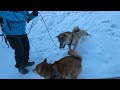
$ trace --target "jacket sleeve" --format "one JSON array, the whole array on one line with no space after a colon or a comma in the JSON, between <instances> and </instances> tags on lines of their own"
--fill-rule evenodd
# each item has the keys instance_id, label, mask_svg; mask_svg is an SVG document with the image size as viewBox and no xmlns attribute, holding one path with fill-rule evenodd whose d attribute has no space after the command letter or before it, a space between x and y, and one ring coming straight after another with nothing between
<instances>
[{"instance_id":1,"label":"jacket sleeve","mask_svg":"<svg viewBox=\"0 0 120 90\"><path fill-rule=\"evenodd\" d=\"M23 15L19 13L12 12L8 11L0 11L0 16L6 19L13 21L26 21L26 17Z\"/></svg>"}]
</instances>

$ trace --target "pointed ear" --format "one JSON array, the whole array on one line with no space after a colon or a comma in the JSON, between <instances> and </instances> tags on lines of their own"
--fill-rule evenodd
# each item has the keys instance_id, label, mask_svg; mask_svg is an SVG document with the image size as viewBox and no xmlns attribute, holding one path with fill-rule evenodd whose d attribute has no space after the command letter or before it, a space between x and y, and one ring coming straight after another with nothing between
<instances>
[{"instance_id":1,"label":"pointed ear","mask_svg":"<svg viewBox=\"0 0 120 90\"><path fill-rule=\"evenodd\" d=\"M45 58L44 62L48 63L47 62L47 59Z\"/></svg>"}]
</instances>

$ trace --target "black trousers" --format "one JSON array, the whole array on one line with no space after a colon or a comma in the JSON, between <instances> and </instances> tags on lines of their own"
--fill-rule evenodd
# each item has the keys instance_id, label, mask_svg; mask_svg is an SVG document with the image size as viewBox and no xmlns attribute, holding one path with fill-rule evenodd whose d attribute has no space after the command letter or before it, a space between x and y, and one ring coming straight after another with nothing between
<instances>
[{"instance_id":1,"label":"black trousers","mask_svg":"<svg viewBox=\"0 0 120 90\"><path fill-rule=\"evenodd\" d=\"M11 35L13 36L9 35L6 35L6 38L10 45L15 51L15 59L16 63L15 67L17 68L24 67L27 62L28 62L29 58L29 53L30 47L28 37L27 35L18 35L20 36L16 35Z\"/></svg>"}]
</instances>

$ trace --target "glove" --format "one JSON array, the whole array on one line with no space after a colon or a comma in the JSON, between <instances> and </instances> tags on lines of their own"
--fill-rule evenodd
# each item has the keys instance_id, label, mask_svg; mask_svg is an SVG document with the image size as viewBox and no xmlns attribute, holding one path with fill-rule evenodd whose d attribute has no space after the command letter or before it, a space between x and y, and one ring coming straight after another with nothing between
<instances>
[{"instance_id":1,"label":"glove","mask_svg":"<svg viewBox=\"0 0 120 90\"><path fill-rule=\"evenodd\" d=\"M34 16L38 16L38 11L34 11L32 12Z\"/></svg>"},{"instance_id":2,"label":"glove","mask_svg":"<svg viewBox=\"0 0 120 90\"><path fill-rule=\"evenodd\" d=\"M31 20L31 18L29 17L27 17L27 22L28 24Z\"/></svg>"}]
</instances>

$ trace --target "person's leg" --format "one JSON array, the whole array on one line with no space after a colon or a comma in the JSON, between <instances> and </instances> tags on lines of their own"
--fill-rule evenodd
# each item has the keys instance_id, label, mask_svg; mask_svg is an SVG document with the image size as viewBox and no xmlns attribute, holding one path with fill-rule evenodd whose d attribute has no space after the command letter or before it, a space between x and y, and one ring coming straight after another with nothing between
<instances>
[{"instance_id":1,"label":"person's leg","mask_svg":"<svg viewBox=\"0 0 120 90\"><path fill-rule=\"evenodd\" d=\"M10 45L15 51L15 59L16 63L15 67L18 68L19 71L24 74L28 73L28 70L25 69L24 62L24 48L22 42L23 41L19 38L17 38L10 36L6 36L7 39Z\"/></svg>"},{"instance_id":2,"label":"person's leg","mask_svg":"<svg viewBox=\"0 0 120 90\"><path fill-rule=\"evenodd\" d=\"M29 41L27 35L25 35L22 39L22 44L25 44L23 45L24 51L24 59L27 63L29 59L29 52L30 48Z\"/></svg>"},{"instance_id":3,"label":"person's leg","mask_svg":"<svg viewBox=\"0 0 120 90\"><path fill-rule=\"evenodd\" d=\"M24 49L24 58L25 66L28 67L26 66L31 66L36 62L28 62L29 58L29 54L30 48L29 40L27 35L25 35L24 37L23 35L22 41Z\"/></svg>"}]
</instances>

